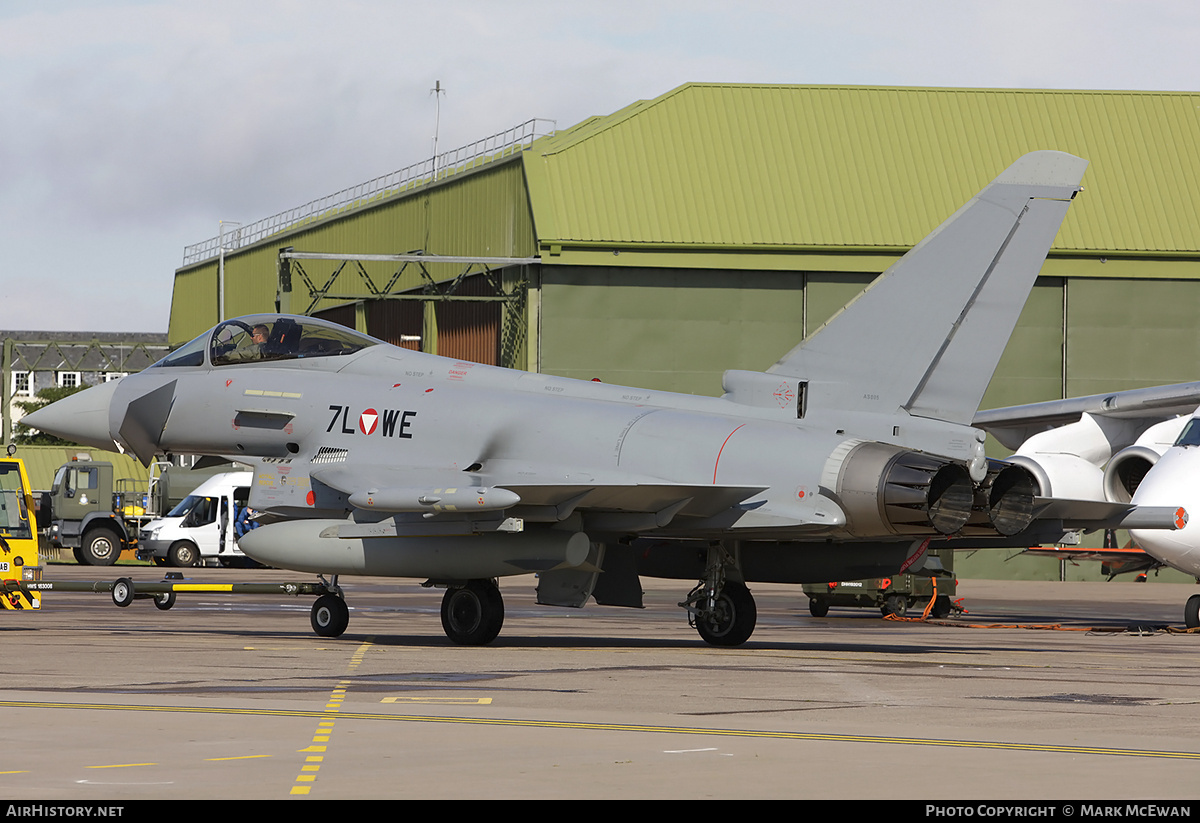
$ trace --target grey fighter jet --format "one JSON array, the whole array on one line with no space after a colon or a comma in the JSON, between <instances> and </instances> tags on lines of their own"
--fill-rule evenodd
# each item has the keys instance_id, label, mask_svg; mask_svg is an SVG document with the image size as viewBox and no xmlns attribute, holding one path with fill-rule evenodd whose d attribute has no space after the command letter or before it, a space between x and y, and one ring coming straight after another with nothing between
<instances>
[{"instance_id":1,"label":"grey fighter jet","mask_svg":"<svg viewBox=\"0 0 1200 823\"><path fill-rule=\"evenodd\" d=\"M641 606L640 575L700 581L681 604L705 642L740 645L754 630L756 611L748 582L807 582L883 576L922 568L930 546L1026 545L1059 539L1065 528L1172 524L1175 512L1092 501L1084 515L1036 499L1029 471L984 458L984 433L971 425L988 382L1082 177L1087 161L1047 150L1022 157L874 282L872 286L764 373L726 371L721 398L679 395L507 370L408 351L319 319L266 314L225 321L139 374L77 394L25 418L31 426L99 446L117 446L147 461L162 452L235 457L256 467L250 502L265 524L240 539L243 552L268 565L332 576L331 592L315 601L311 622L319 635L340 636L349 621L337 574L414 577L445 589L442 627L457 644L485 644L498 636L505 612L496 578L537 572L539 602L581 607L590 596L605 605Z\"/></svg>"}]
</instances>

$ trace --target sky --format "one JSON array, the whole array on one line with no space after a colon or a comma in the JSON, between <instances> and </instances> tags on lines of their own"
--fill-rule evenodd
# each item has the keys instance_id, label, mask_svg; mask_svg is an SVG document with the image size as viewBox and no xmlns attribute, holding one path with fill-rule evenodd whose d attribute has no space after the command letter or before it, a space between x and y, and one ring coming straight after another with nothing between
<instances>
[{"instance_id":1,"label":"sky","mask_svg":"<svg viewBox=\"0 0 1200 823\"><path fill-rule=\"evenodd\" d=\"M459 147L536 117L554 120L560 129L692 82L1200 91L1200 4L1190 0L820 0L762 1L659 0L587 2L523 0L185 0L3 0L0 4L0 329L165 332L174 274L186 246L218 235L220 220L249 223L430 157L436 118L439 150Z\"/></svg>"}]
</instances>

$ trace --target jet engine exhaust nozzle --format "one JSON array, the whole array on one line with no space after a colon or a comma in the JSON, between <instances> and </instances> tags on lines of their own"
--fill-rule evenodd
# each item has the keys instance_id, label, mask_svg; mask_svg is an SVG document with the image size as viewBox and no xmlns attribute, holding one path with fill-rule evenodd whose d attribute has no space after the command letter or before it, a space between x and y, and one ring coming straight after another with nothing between
<instances>
[{"instance_id":1,"label":"jet engine exhaust nozzle","mask_svg":"<svg viewBox=\"0 0 1200 823\"><path fill-rule=\"evenodd\" d=\"M1037 482L1031 473L1024 467L997 460L989 460L986 477L975 492L974 511L964 530L964 534L977 536L1016 535L1028 528L1033 521L1033 503L1037 488Z\"/></svg>"},{"instance_id":2,"label":"jet engine exhaust nozzle","mask_svg":"<svg viewBox=\"0 0 1200 823\"><path fill-rule=\"evenodd\" d=\"M854 445L842 459L837 482L837 494L847 514L850 531L858 536L952 534L959 531L970 518L974 497L974 486L965 466L928 455L884 444L867 442Z\"/></svg>"}]
</instances>

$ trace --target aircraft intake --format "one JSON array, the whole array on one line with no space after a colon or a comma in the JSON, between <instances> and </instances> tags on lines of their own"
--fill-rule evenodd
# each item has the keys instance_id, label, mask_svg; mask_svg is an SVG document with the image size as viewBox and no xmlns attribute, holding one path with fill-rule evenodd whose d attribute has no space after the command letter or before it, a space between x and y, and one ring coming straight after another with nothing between
<instances>
[{"instance_id":1,"label":"aircraft intake","mask_svg":"<svg viewBox=\"0 0 1200 823\"><path fill-rule=\"evenodd\" d=\"M1103 484L1105 499L1111 502L1122 503L1131 503L1134 494L1149 470L1158 462L1160 454L1147 446L1134 445L1121 450L1110 459L1104 469Z\"/></svg>"},{"instance_id":2,"label":"aircraft intake","mask_svg":"<svg viewBox=\"0 0 1200 823\"><path fill-rule=\"evenodd\" d=\"M851 443L840 463L835 489L848 518L848 531L857 536L947 534L958 532L967 522L971 514L975 490L966 467L939 458L881 443L859 442Z\"/></svg>"}]
</instances>

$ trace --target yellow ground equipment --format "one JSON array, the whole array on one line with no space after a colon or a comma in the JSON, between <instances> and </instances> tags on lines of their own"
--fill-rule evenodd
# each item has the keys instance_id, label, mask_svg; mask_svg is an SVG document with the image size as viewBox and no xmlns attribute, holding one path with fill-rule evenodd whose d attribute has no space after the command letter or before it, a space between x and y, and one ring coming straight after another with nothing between
<instances>
[{"instance_id":1,"label":"yellow ground equipment","mask_svg":"<svg viewBox=\"0 0 1200 823\"><path fill-rule=\"evenodd\" d=\"M35 523L34 505L27 474L23 462L11 454L0 458L0 591L0 608L17 610L40 608L40 596L36 593L14 587L6 581L20 580L25 566L38 566L38 540Z\"/></svg>"}]
</instances>

